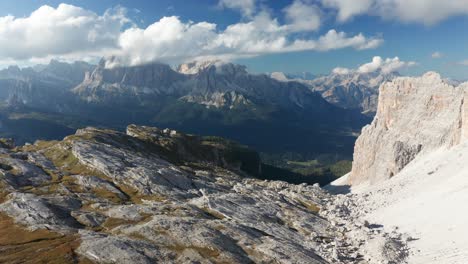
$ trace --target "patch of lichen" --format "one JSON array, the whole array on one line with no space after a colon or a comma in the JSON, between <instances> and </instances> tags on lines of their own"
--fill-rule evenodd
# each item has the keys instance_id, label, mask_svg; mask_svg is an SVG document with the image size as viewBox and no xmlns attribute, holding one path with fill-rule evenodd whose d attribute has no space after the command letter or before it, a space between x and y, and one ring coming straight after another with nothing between
<instances>
[{"instance_id":1,"label":"patch of lichen","mask_svg":"<svg viewBox=\"0 0 468 264\"><path fill-rule=\"evenodd\" d=\"M72 152L68 142L65 142L48 148L44 151L44 155L55 164L54 165L62 170L65 174L72 175L95 176L107 181L114 182L111 178L101 172L91 168L81 163L78 158L75 157ZM116 187L120 189L133 203L141 203L143 199L147 200L159 201L165 198L156 195L148 196L141 196L137 190L123 184L118 184ZM93 189L92 192L98 197L107 199L112 202L117 203L122 203L127 199L123 199L114 193L104 189ZM73 187L73 185L68 184L67 187Z\"/></svg>"},{"instance_id":2,"label":"patch of lichen","mask_svg":"<svg viewBox=\"0 0 468 264\"><path fill-rule=\"evenodd\" d=\"M54 264L69 263L74 263L87 264L92 262L86 259L77 257L75 251L80 244L80 240L78 236L74 234L64 235L43 229L32 231L23 228L15 224L12 219L0 213L0 263L50 263Z\"/></svg>"},{"instance_id":3,"label":"patch of lichen","mask_svg":"<svg viewBox=\"0 0 468 264\"><path fill-rule=\"evenodd\" d=\"M197 252L205 259L213 261L215 263L231 263L227 261L222 261L217 259L221 254L220 250L213 248L196 246L194 245L188 245L177 244L166 247L170 250L180 254L187 250L193 250Z\"/></svg>"},{"instance_id":4,"label":"patch of lichen","mask_svg":"<svg viewBox=\"0 0 468 264\"><path fill-rule=\"evenodd\" d=\"M7 200L7 196L9 193L6 188L6 184L3 179L0 178L0 204L6 201Z\"/></svg>"},{"instance_id":5,"label":"patch of lichen","mask_svg":"<svg viewBox=\"0 0 468 264\"><path fill-rule=\"evenodd\" d=\"M100 198L106 199L112 203L117 204L121 204L125 202L126 200L126 199L121 197L117 194L106 189L102 188L97 188L99 189L93 189L92 192L95 195Z\"/></svg>"},{"instance_id":6,"label":"patch of lichen","mask_svg":"<svg viewBox=\"0 0 468 264\"><path fill-rule=\"evenodd\" d=\"M138 220L132 220L116 218L111 217L107 218L105 222L101 225L104 230L111 230L119 226L126 225L136 225L145 223L151 220L152 216L153 215L147 214L141 214L142 218Z\"/></svg>"},{"instance_id":7,"label":"patch of lichen","mask_svg":"<svg viewBox=\"0 0 468 264\"><path fill-rule=\"evenodd\" d=\"M29 152L34 152L46 149L53 146L54 145L58 144L58 141L49 141L39 140L34 143L35 144L30 145L26 145L17 147L15 150L16 151Z\"/></svg>"},{"instance_id":8,"label":"patch of lichen","mask_svg":"<svg viewBox=\"0 0 468 264\"><path fill-rule=\"evenodd\" d=\"M137 204L141 204L145 201L149 201L162 202L166 200L168 198L162 195L158 194L145 195L140 193L140 191L134 188L127 185L121 184L120 184L116 187L118 187L120 191L124 193L129 199L132 203Z\"/></svg>"},{"instance_id":9,"label":"patch of lichen","mask_svg":"<svg viewBox=\"0 0 468 264\"><path fill-rule=\"evenodd\" d=\"M58 144L53 145L43 150L43 154L53 163L55 167L60 168L61 172L67 175L80 175L95 176L107 179L108 177L103 173L99 171L92 169L85 165L81 163L71 150L71 142L65 141Z\"/></svg>"},{"instance_id":10,"label":"patch of lichen","mask_svg":"<svg viewBox=\"0 0 468 264\"><path fill-rule=\"evenodd\" d=\"M0 138L0 147L9 149L13 149L15 147L15 143L13 139L9 138Z\"/></svg>"},{"instance_id":11,"label":"patch of lichen","mask_svg":"<svg viewBox=\"0 0 468 264\"><path fill-rule=\"evenodd\" d=\"M314 213L318 213L320 211L320 207L314 203L313 202L309 202L301 200L302 199L297 199L297 202L301 204L304 207L310 211L312 211Z\"/></svg>"},{"instance_id":12,"label":"patch of lichen","mask_svg":"<svg viewBox=\"0 0 468 264\"><path fill-rule=\"evenodd\" d=\"M256 245L249 245L247 246L243 246L242 249L246 252L249 257L250 258L255 260L256 259L263 260L268 259L269 261L264 263L278 264L282 264L280 262L268 255L264 254L261 250L257 250L255 246Z\"/></svg>"}]
</instances>

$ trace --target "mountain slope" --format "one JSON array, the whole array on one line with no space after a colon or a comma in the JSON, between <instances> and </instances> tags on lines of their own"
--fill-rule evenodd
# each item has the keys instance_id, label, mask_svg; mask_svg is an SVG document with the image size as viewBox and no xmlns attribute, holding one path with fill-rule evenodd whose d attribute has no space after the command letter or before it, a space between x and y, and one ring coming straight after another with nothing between
<instances>
[{"instance_id":1,"label":"mountain slope","mask_svg":"<svg viewBox=\"0 0 468 264\"><path fill-rule=\"evenodd\" d=\"M79 261L90 263L193 263L360 263L369 256L358 247L359 241L350 240L340 226L320 213L333 197L316 186L298 185L254 179L256 167L248 166L253 160L245 160L245 152L226 140L189 136L175 131L135 126L129 126L127 133L93 128L83 129L61 141L39 141L32 145L8 149L8 144L2 144L0 159L0 244L2 251L0 262L43 262L72 263Z\"/></svg>"},{"instance_id":2,"label":"mountain slope","mask_svg":"<svg viewBox=\"0 0 468 264\"><path fill-rule=\"evenodd\" d=\"M353 210L370 213L361 215L370 222L382 224L387 230L398 226L398 231L407 234L410 238L410 256L407 263L418 264L432 263L463 264L468 258L467 239L468 228L467 223L468 217L462 210L468 202L468 159L466 154L468 150L468 146L466 142L451 149L442 148L417 158L393 178L383 183L356 191L363 198L357 198L358 207Z\"/></svg>"},{"instance_id":3,"label":"mountain slope","mask_svg":"<svg viewBox=\"0 0 468 264\"><path fill-rule=\"evenodd\" d=\"M454 87L444 82L437 73L430 72L419 78L399 78L390 83L381 85L378 111L373 123L364 128L361 135L357 141L355 148L353 169L349 177L349 183L355 185L366 183L378 183L395 175L417 156L431 151L440 147L450 147L460 143L466 135L467 117L465 100L466 84Z\"/></svg>"},{"instance_id":4,"label":"mountain slope","mask_svg":"<svg viewBox=\"0 0 468 264\"><path fill-rule=\"evenodd\" d=\"M377 114L372 124L364 128L356 144L354 161L351 173L332 183L329 189L338 192L351 189L352 193L346 195L347 198L333 204L338 207L347 207L350 212L346 222L367 221L378 232L392 233L394 237L400 237L407 242L409 256L408 263L465 263L468 256L466 248L468 227L466 224L468 217L462 210L468 202L468 160L466 154L468 149L467 126L467 106L465 98L468 92L468 82L455 87L445 82L438 73L430 72L421 77L415 78L398 78L391 82L381 86Z\"/></svg>"}]
</instances>

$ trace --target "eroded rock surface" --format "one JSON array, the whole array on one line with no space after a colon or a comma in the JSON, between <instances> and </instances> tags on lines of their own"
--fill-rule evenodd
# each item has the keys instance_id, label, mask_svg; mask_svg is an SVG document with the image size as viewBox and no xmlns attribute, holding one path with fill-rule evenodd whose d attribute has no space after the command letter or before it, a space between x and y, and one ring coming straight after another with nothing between
<instances>
[{"instance_id":1,"label":"eroded rock surface","mask_svg":"<svg viewBox=\"0 0 468 264\"><path fill-rule=\"evenodd\" d=\"M283 182L264 181L253 178L260 170L257 154L245 148L218 138L203 138L186 135L176 131L134 126L129 126L127 133L91 128L79 130L76 134L57 142L39 141L31 145L6 150L0 157L0 214L8 216L17 228L23 228L31 232L46 230L60 234L73 243L67 250L78 257L70 258L69 263L85 260L94 263L355 263L367 263L368 254L360 249L360 243L366 243L367 236L362 235L358 241L351 235L353 228L340 223L342 206L335 206L335 198L317 186L288 184ZM0 248L9 247L4 242Z\"/></svg>"}]
</instances>

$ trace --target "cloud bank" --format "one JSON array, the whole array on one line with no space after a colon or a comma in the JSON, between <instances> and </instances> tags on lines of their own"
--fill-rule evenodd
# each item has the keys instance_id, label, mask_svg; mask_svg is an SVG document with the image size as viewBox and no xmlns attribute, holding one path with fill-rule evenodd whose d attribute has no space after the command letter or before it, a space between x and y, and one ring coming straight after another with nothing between
<instances>
[{"instance_id":1,"label":"cloud bank","mask_svg":"<svg viewBox=\"0 0 468 264\"><path fill-rule=\"evenodd\" d=\"M397 57L384 59L379 56L374 56L371 62L360 65L357 69L352 69L339 67L332 70L332 73L337 74L348 74L356 72L357 73L366 73L381 72L385 74L393 73L405 68L411 67L416 65L416 62L410 61L408 62L402 61Z\"/></svg>"},{"instance_id":2,"label":"cloud bank","mask_svg":"<svg viewBox=\"0 0 468 264\"><path fill-rule=\"evenodd\" d=\"M332 29L323 35L315 38L303 34L320 28L320 10L304 0L297 0L283 10L286 23L281 23L267 11L258 11L254 0L245 0L239 1L223 0L219 3L224 7L238 9L248 17L221 30L215 23L184 21L177 16L164 17L145 28L137 27L126 15L125 9L121 8L110 9L101 15L73 5L61 4L56 8L48 6L42 6L28 16L19 18L12 16L0 17L0 61L28 61L54 57L62 58L79 59L114 55L116 64L135 65L154 61L179 62L202 58L215 58L232 59L242 57L251 57L265 54L302 51L326 51L347 48L352 48L357 50L377 48L384 41L379 37L367 37L362 34L350 35Z\"/></svg>"}]
</instances>

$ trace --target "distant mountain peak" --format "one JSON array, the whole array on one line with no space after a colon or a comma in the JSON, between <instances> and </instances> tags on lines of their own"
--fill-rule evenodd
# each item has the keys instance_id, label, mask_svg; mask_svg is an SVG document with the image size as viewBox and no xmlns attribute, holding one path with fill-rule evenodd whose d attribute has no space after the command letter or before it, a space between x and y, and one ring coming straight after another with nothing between
<instances>
[{"instance_id":1,"label":"distant mountain peak","mask_svg":"<svg viewBox=\"0 0 468 264\"><path fill-rule=\"evenodd\" d=\"M185 74L198 74L198 73L207 69L213 66L223 64L223 62L219 60L209 60L207 61L195 61L181 64L175 69L179 72Z\"/></svg>"},{"instance_id":2,"label":"distant mountain peak","mask_svg":"<svg viewBox=\"0 0 468 264\"><path fill-rule=\"evenodd\" d=\"M363 73L356 71L349 71L345 73L338 72L334 72L328 75L315 78L311 80L300 78L293 78L289 75L281 72L272 73L270 77L283 82L292 81L301 83L307 86L313 91L320 93L328 102L340 107L348 109L358 109L369 115L373 115L377 108L377 99L380 85L401 75L397 72L385 73L379 70L368 73Z\"/></svg>"},{"instance_id":3,"label":"distant mountain peak","mask_svg":"<svg viewBox=\"0 0 468 264\"><path fill-rule=\"evenodd\" d=\"M176 69L179 73L189 75L200 74L206 72L212 71L216 74L229 75L248 74L246 66L224 61L218 60L208 60L206 61L196 61L179 65Z\"/></svg>"},{"instance_id":4,"label":"distant mountain peak","mask_svg":"<svg viewBox=\"0 0 468 264\"><path fill-rule=\"evenodd\" d=\"M281 72L272 72L270 75L270 77L276 80L284 82L287 81L289 81L289 79L286 75L285 73Z\"/></svg>"}]
</instances>

